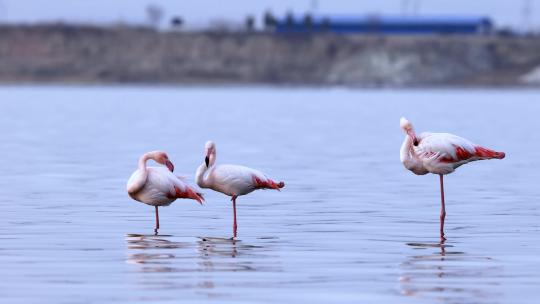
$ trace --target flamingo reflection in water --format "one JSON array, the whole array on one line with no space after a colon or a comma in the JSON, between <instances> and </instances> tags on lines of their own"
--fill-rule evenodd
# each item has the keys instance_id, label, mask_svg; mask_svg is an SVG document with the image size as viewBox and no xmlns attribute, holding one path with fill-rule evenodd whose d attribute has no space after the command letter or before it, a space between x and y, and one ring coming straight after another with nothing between
<instances>
[{"instance_id":1,"label":"flamingo reflection in water","mask_svg":"<svg viewBox=\"0 0 540 304\"><path fill-rule=\"evenodd\" d=\"M466 302L483 303L492 303L501 295L492 287L498 284L496 279L500 276L501 268L495 264L492 258L482 255L474 255L454 250L455 246L446 244L445 239L438 243L407 243L406 245L415 250L400 266L402 272L399 278L401 293L406 296L440 300L444 303L462 303Z\"/></svg>"}]
</instances>

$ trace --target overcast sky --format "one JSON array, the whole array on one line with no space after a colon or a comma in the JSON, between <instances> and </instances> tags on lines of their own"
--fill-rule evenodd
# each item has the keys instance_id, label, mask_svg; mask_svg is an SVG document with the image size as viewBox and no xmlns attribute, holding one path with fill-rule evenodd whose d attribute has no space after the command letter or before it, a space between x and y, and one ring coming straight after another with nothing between
<instances>
[{"instance_id":1,"label":"overcast sky","mask_svg":"<svg viewBox=\"0 0 540 304\"><path fill-rule=\"evenodd\" d=\"M526 24L524 8L528 7L529 24L536 28L540 28L540 0L188 0L51 0L0 0L0 20L7 22L71 21L97 23L111 23L122 22L141 23L146 20L145 7L150 4L157 4L163 8L167 19L174 14L179 14L186 20L186 24L192 26L201 26L211 20L222 19L232 19L240 21L249 13L259 17L264 10L270 9L279 16L289 10L300 13L304 12L312 7L316 2L317 12L323 14L364 14L368 13L397 14L401 13L408 2L407 10L411 12L415 11L421 15L437 14L464 15L484 15L491 16L497 24L523 28Z\"/></svg>"}]
</instances>

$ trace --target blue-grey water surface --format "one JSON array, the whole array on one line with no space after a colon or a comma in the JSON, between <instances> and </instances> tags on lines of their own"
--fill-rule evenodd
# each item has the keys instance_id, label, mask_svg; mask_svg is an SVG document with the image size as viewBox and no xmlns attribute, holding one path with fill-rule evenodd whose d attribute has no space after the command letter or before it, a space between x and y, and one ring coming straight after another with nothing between
<instances>
[{"instance_id":1,"label":"blue-grey water surface","mask_svg":"<svg viewBox=\"0 0 540 304\"><path fill-rule=\"evenodd\" d=\"M540 136L540 91L494 90L380 90L239 88L101 87L22 87L0 87L0 216L0 298L3 303L249 303L258 302L301 303L537 303L540 284L540 211L539 207ZM239 240L229 241L232 231L232 208L228 197L205 189L206 203L203 207L192 201L180 200L161 210L161 227L159 236L153 236L153 208L129 199L124 186L143 152L159 149L167 151L178 172L193 180L193 173L204 158L204 142L209 139L216 141L218 162L241 164L257 168L287 185L282 191L257 191L238 200ZM442 131L458 134L478 143L507 153L507 159L469 163L445 179L447 204L446 243L438 246L439 192L437 175L416 176L405 170L399 161L399 149L404 136L399 128L399 117L406 116L419 131Z\"/></svg>"}]
</instances>

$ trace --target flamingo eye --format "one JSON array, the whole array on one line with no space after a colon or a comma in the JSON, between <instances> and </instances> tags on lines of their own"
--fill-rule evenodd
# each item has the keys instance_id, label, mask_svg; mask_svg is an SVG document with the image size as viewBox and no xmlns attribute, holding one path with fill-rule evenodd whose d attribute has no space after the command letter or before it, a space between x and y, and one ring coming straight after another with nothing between
<instances>
[{"instance_id":1,"label":"flamingo eye","mask_svg":"<svg viewBox=\"0 0 540 304\"><path fill-rule=\"evenodd\" d=\"M414 139L413 145L416 146L418 146L419 143L417 139Z\"/></svg>"}]
</instances>

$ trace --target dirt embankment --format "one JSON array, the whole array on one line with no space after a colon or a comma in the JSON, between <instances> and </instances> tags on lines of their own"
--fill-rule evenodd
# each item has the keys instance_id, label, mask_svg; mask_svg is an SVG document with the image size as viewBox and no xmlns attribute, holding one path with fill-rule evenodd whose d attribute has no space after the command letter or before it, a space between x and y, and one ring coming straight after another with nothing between
<instances>
[{"instance_id":1,"label":"dirt embankment","mask_svg":"<svg viewBox=\"0 0 540 304\"><path fill-rule=\"evenodd\" d=\"M318 34L314 35L278 35L270 33L213 33L161 32L140 28L104 28L87 26L42 25L38 26L0 26L0 82L152 83L202 83L317 85L379 86L447 86L534 85L540 83L540 77L536 77L535 67L540 66L540 38L491 37L487 36L375 36Z\"/></svg>"}]
</instances>

